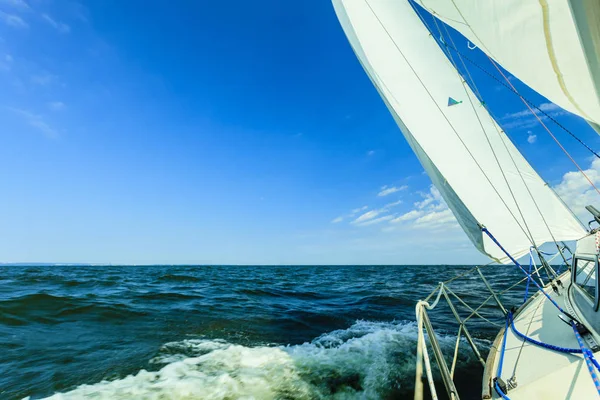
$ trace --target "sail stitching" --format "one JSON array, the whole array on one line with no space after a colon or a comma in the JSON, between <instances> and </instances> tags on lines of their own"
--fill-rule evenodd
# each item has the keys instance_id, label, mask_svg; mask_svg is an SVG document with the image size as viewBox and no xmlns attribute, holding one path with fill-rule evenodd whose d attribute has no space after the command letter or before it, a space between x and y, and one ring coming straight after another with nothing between
<instances>
[{"instance_id":1,"label":"sail stitching","mask_svg":"<svg viewBox=\"0 0 600 400\"><path fill-rule=\"evenodd\" d=\"M509 213L526 236L530 239L520 223L512 211L491 181L468 147L464 142L454 127L436 101L411 64L400 49L395 41L392 37L387 29L371 6L368 0L364 0L366 4L394 45L400 54L412 71L436 106L463 146L467 151L494 191L502 202Z\"/></svg>"},{"instance_id":2,"label":"sail stitching","mask_svg":"<svg viewBox=\"0 0 600 400\"><path fill-rule=\"evenodd\" d=\"M568 89L564 80L564 77L558 65L551 35L549 23L549 7L546 0L538 0L542 9L543 30L548 56L560 87L562 91L570 102L587 120L592 120L581 108L572 96Z\"/></svg>"}]
</instances>

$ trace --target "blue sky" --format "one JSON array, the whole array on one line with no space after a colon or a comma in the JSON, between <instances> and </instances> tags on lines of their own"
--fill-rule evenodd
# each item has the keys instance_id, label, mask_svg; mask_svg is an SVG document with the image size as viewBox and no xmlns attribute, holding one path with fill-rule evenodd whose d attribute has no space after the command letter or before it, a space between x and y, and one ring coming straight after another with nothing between
<instances>
[{"instance_id":1,"label":"blue sky","mask_svg":"<svg viewBox=\"0 0 600 400\"><path fill-rule=\"evenodd\" d=\"M102 1L0 0L0 163L0 262L27 262L294 264L333 264L474 263L486 261L470 245L421 168L351 50L328 1L191 2L143 1ZM572 184L584 195L590 194L565 173L575 169L511 94L483 75L473 71L486 99L508 134L546 180L569 193ZM519 85L520 89L591 145L599 149L600 138L584 123ZM556 132L581 165L595 173L600 167L564 133Z\"/></svg>"}]
</instances>

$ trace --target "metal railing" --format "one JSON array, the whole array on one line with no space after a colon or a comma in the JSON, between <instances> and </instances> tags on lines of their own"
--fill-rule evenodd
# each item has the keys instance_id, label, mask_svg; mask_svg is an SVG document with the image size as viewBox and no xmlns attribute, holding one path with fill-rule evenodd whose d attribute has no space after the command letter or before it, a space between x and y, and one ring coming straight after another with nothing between
<instances>
[{"instance_id":1,"label":"metal railing","mask_svg":"<svg viewBox=\"0 0 600 400\"><path fill-rule=\"evenodd\" d=\"M477 266L444 282L440 282L436 287L424 300L420 300L416 306L417 329L418 329L414 400L423 400L423 371L425 371L432 399L437 400L438 396L436 390L428 347L432 350L439 373L448 397L452 400L459 400L459 395L454 380L461 342L466 341L475 357L487 373L483 378L482 399L488 399L492 397L491 376L489 375L492 365L487 365L477 344L466 325L470 321L476 318L498 328L501 334L505 326L494 322L482 315L481 309L493 301L503 316L507 316L507 310L501 300L502 296L535 276L539 279L543 287L554 287L552 275L556 276L554 270L551 275L548 270L549 264L560 253L556 254L546 262L536 265L533 253L530 252L530 270L529 274L515 283L499 291L494 290L482 272L482 269L491 265ZM429 313L436 308L442 297L450 309L452 315L458 324L458 331L450 366L448 365L437 335L434 330ZM489 295L476 308L466 303L450 286L458 280L470 276L478 277L483 283ZM470 312L464 319L459 315L454 300ZM546 271L548 282L544 283L540 270ZM489 352L494 352L497 347L497 343L493 343ZM493 357L488 356L488 362L493 362ZM435 295L435 299L432 304L428 303ZM524 300L522 307L529 302ZM502 336L498 334L496 341Z\"/></svg>"}]
</instances>

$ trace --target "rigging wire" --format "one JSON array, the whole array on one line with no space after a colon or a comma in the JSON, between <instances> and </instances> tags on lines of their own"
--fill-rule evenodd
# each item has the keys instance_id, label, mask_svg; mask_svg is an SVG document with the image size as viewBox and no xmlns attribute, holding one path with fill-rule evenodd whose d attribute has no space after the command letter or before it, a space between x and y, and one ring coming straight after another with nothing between
<instances>
[{"instance_id":1,"label":"rigging wire","mask_svg":"<svg viewBox=\"0 0 600 400\"><path fill-rule=\"evenodd\" d=\"M584 176L590 184L596 191L600 196L600 190L596 187L592 181L568 152L552 133L548 127L544 123L541 119L535 112L524 98L520 96L512 84L506 76L501 70L496 63L491 57L486 55L490 61L504 78L506 81L512 88L515 93L517 93L523 102L544 128L548 132L552 138L569 158ZM600 158L600 156L594 152L595 155Z\"/></svg>"},{"instance_id":2,"label":"rigging wire","mask_svg":"<svg viewBox=\"0 0 600 400\"><path fill-rule=\"evenodd\" d=\"M470 150L446 115L441 109L439 105L435 100L433 96L418 74L399 47L398 45L382 22L378 15L371 6L368 0L364 1L380 25L394 45L413 73L436 106L461 143L473 160L494 191L500 199L505 207L528 239L531 241L531 239L504 199L500 194L497 189L492 183L490 179Z\"/></svg>"},{"instance_id":3,"label":"rigging wire","mask_svg":"<svg viewBox=\"0 0 600 400\"><path fill-rule=\"evenodd\" d=\"M455 52L484 73L489 77L516 95L524 102L533 108L538 112L543 115L568 134L584 147L596 157L600 159L600 155L590 147L572 132L553 117L537 106L536 104L519 93L508 80L509 86L499 78L490 72L466 55L464 54L455 47L448 45L446 46Z\"/></svg>"},{"instance_id":4,"label":"rigging wire","mask_svg":"<svg viewBox=\"0 0 600 400\"><path fill-rule=\"evenodd\" d=\"M526 235L533 246L537 247L532 233L521 209L507 177L494 148L491 143L490 139L472 100L471 96L465 85L469 86L469 85L460 73L454 59L449 52L443 52L448 55L450 61L460 80L467 97L488 145L492 153L509 191L519 214L527 231ZM411 5L429 32L433 34L431 29L414 5L411 2ZM433 19L440 36L441 43L446 46L446 41L438 23L435 17ZM481 104L483 104L481 96L480 95L475 97L477 97ZM497 128L490 114L493 126ZM478 89L475 90L479 93ZM450 39L453 40L450 35ZM472 79L469 73L469 77Z\"/></svg>"},{"instance_id":5,"label":"rigging wire","mask_svg":"<svg viewBox=\"0 0 600 400\"><path fill-rule=\"evenodd\" d=\"M500 130L495 122L491 112L484 101L482 96L463 58L463 54L456 49L456 45L448 29L446 24L441 24L443 25L447 36L450 40L452 46L450 46L444 38L437 20L435 11L429 10L431 13L435 24L440 35L440 47L444 47L449 50L443 52L448 56L459 75L462 76L460 73L449 49L451 48L455 50L467 76L466 78L467 84L473 88L476 96L481 103L481 104L488 112L488 114L495 128L502 143L521 179L533 203L551 237L565 264L565 265L569 265L547 221L530 189L525 180L521 171L518 167L515 160L506 143L505 138L503 138ZM494 65L504 77L511 86L511 90L521 98L526 105L528 101L525 99L498 68L498 67L494 62ZM428 24L423 17L415 5L411 2L412 7L428 30L432 31ZM539 121L555 140L560 145L549 130L531 108L528 106L530 110ZM513 194L513 199L517 205L522 218L524 218L514 196ZM537 246L534 245L539 256L542 257ZM574 161L563 147L563 151L569 156L574 163ZM580 167L575 163L582 173L587 177ZM510 186L505 177L505 179L510 191ZM488 55L488 59L493 63L492 59ZM588 179L594 188L595 188L592 182ZM532 234L532 242L535 241ZM496 159L500 168L501 168L497 158ZM493 147L491 151L495 154ZM558 197L558 196L553 190L552 192ZM580 141L583 145L587 147L584 143ZM527 228L529 229L525 221L525 223ZM547 268L545 273L548 273ZM593 152L589 147L588 149Z\"/></svg>"},{"instance_id":6,"label":"rigging wire","mask_svg":"<svg viewBox=\"0 0 600 400\"><path fill-rule=\"evenodd\" d=\"M455 62L453 57L450 57L451 62L461 81L463 88L484 135L496 162L501 172L508 189L530 237L530 242L536 247L535 239L532 233L521 209L507 177L494 148L492 145L487 132L485 129L469 93L465 85L469 85L460 73ZM492 122L492 124L496 129L500 138L504 144L507 151L520 175L520 170L518 169L499 132L492 116L488 114ZM433 19L441 38L444 38L436 18L435 15ZM481 95L476 96L482 105L484 104ZM453 40L446 28L447 35L454 44ZM474 85L474 80L468 73L470 78ZM446 41L441 42L445 45ZM426 26L429 31L429 27L426 24ZM476 93L479 93L478 88ZM483 107L487 110L487 107Z\"/></svg>"},{"instance_id":7,"label":"rigging wire","mask_svg":"<svg viewBox=\"0 0 600 400\"><path fill-rule=\"evenodd\" d=\"M487 111L492 123L495 128L502 143L520 177L522 182L526 189L534 205L550 235L556 247L561 255L566 266L568 264L552 231L548 223L526 181L523 175L506 143L505 139L502 135L497 124L496 124L491 112L483 100L483 97L479 91L475 82L469 70L460 53L458 53L458 57L469 79L475 90L477 96L482 105ZM453 39L445 23L443 25L447 35L450 39L452 46L456 47ZM434 14L434 21L439 30L437 19ZM542 257L536 245L535 247L539 257ZM447 46L447 44L444 40L444 45ZM452 60L454 59L450 56Z\"/></svg>"}]
</instances>

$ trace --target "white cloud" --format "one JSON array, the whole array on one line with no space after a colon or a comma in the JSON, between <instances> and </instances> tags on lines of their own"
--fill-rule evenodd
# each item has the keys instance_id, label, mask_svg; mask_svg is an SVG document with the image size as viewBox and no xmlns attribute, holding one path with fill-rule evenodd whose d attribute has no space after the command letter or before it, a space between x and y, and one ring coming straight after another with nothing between
<instances>
[{"instance_id":1,"label":"white cloud","mask_svg":"<svg viewBox=\"0 0 600 400\"><path fill-rule=\"evenodd\" d=\"M368 206L364 205L366 206L356 208L352 210L349 214L340 216L336 218L331 221L333 223L339 223L346 219L347 218L352 218L357 214L368 209Z\"/></svg>"},{"instance_id":2,"label":"white cloud","mask_svg":"<svg viewBox=\"0 0 600 400\"><path fill-rule=\"evenodd\" d=\"M457 225L456 220L452 212L449 208L447 208L441 211L431 211L415 220L414 226L420 228L441 228L445 226L443 225L448 225L452 226Z\"/></svg>"},{"instance_id":3,"label":"white cloud","mask_svg":"<svg viewBox=\"0 0 600 400\"><path fill-rule=\"evenodd\" d=\"M373 150L371 150L367 152L367 156L373 156L375 153L375 151Z\"/></svg>"},{"instance_id":4,"label":"white cloud","mask_svg":"<svg viewBox=\"0 0 600 400\"><path fill-rule=\"evenodd\" d=\"M57 21L52 18L47 14L42 14L42 18L53 27L61 33L69 33L70 31L70 26L64 23Z\"/></svg>"},{"instance_id":5,"label":"white cloud","mask_svg":"<svg viewBox=\"0 0 600 400\"><path fill-rule=\"evenodd\" d=\"M380 210L371 210L361 215L356 219L352 222L354 223L358 223L366 221L370 219L374 218L380 214Z\"/></svg>"},{"instance_id":6,"label":"white cloud","mask_svg":"<svg viewBox=\"0 0 600 400\"><path fill-rule=\"evenodd\" d=\"M443 200L439 191L435 186L431 185L429 193L421 193L421 196L425 198L421 201L414 204L418 209L423 209L430 205L436 203L434 207L438 205L443 203Z\"/></svg>"},{"instance_id":7,"label":"white cloud","mask_svg":"<svg viewBox=\"0 0 600 400\"><path fill-rule=\"evenodd\" d=\"M398 223L400 222L412 220L422 216L423 215L423 211L417 210L412 210L390 221L392 223Z\"/></svg>"},{"instance_id":8,"label":"white cloud","mask_svg":"<svg viewBox=\"0 0 600 400\"><path fill-rule=\"evenodd\" d=\"M365 222L357 223L358 226L368 226L380 223L386 221L390 220L395 217L391 216L393 215L388 215L377 218L368 220Z\"/></svg>"},{"instance_id":9,"label":"white cloud","mask_svg":"<svg viewBox=\"0 0 600 400\"><path fill-rule=\"evenodd\" d=\"M349 216L351 217L355 215L360 212L368 209L368 206L364 206L362 207L356 208L352 210Z\"/></svg>"},{"instance_id":10,"label":"white cloud","mask_svg":"<svg viewBox=\"0 0 600 400\"><path fill-rule=\"evenodd\" d=\"M401 204L402 204L402 200L399 200L394 202L386 204L382 209L383 210L389 210L389 209Z\"/></svg>"},{"instance_id":11,"label":"white cloud","mask_svg":"<svg viewBox=\"0 0 600 400\"><path fill-rule=\"evenodd\" d=\"M29 26L22 18L16 15L7 13L2 11L0 11L0 20L2 21L9 26L16 28L28 28Z\"/></svg>"},{"instance_id":12,"label":"white cloud","mask_svg":"<svg viewBox=\"0 0 600 400\"><path fill-rule=\"evenodd\" d=\"M592 219L590 214L585 209L585 205L593 205L600 209L600 196L583 175L578 171L572 171L564 174L560 183L554 187L554 190L576 215L585 223ZM595 158L588 169L584 170L585 173L596 186L600 186L600 159Z\"/></svg>"},{"instance_id":13,"label":"white cloud","mask_svg":"<svg viewBox=\"0 0 600 400\"><path fill-rule=\"evenodd\" d=\"M42 116L34 114L28 111L19 109L11 108L10 110L19 115L31 126L35 128L41 132L45 136L49 138L54 139L59 136L58 132L50 126L43 120Z\"/></svg>"},{"instance_id":14,"label":"white cloud","mask_svg":"<svg viewBox=\"0 0 600 400\"><path fill-rule=\"evenodd\" d=\"M401 199L393 202L385 204L384 206L378 209L371 210L363 213L354 220L349 223L359 226L366 226L385 221L392 219L395 215L384 215L380 217L375 221L372 219L383 214L387 214L389 210L403 203ZM340 216L331 221L333 223L339 223L348 218L353 218L358 214L368 209L368 206L362 206L364 207L355 208L347 215Z\"/></svg>"},{"instance_id":15,"label":"white cloud","mask_svg":"<svg viewBox=\"0 0 600 400\"><path fill-rule=\"evenodd\" d=\"M49 102L48 105L49 108L54 111L58 111L62 110L66 108L66 106L63 102L59 101L55 101L53 102Z\"/></svg>"},{"instance_id":16,"label":"white cloud","mask_svg":"<svg viewBox=\"0 0 600 400\"><path fill-rule=\"evenodd\" d=\"M528 135L527 140L528 143L533 144L535 143L537 139L537 135L531 133L531 131L528 131Z\"/></svg>"},{"instance_id":17,"label":"white cloud","mask_svg":"<svg viewBox=\"0 0 600 400\"><path fill-rule=\"evenodd\" d=\"M397 187L384 185L386 186L383 186L378 194L379 197L381 197L404 190L408 188L408 186L404 185Z\"/></svg>"},{"instance_id":18,"label":"white cloud","mask_svg":"<svg viewBox=\"0 0 600 400\"><path fill-rule=\"evenodd\" d=\"M534 108L535 116L529 109L525 109L518 112L506 114L500 121L503 128L509 129L516 128L520 128L524 129L539 126L539 121L536 115L543 121L547 120L549 118L540 112L540 110L554 118L558 116L567 114L567 112L555 104L553 103L543 103L538 106L539 110Z\"/></svg>"},{"instance_id":19,"label":"white cloud","mask_svg":"<svg viewBox=\"0 0 600 400\"><path fill-rule=\"evenodd\" d=\"M399 226L404 226L412 228L419 228L432 230L445 230L458 227L457 222L452 212L443 199L440 193L432 184L428 193L420 193L424 200L414 203L415 209L411 210L400 216L391 220L390 223Z\"/></svg>"}]
</instances>

